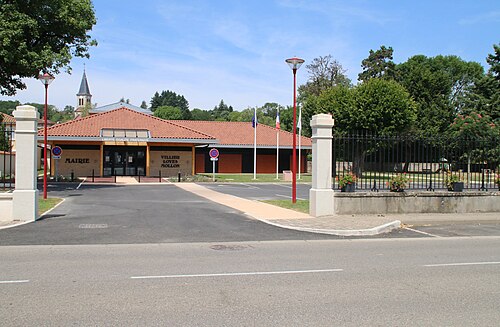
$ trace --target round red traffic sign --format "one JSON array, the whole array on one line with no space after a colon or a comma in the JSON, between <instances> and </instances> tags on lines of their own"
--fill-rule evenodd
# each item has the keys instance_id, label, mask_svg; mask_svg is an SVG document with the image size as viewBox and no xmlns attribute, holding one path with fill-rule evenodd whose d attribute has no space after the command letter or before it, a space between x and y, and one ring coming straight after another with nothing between
<instances>
[{"instance_id":1,"label":"round red traffic sign","mask_svg":"<svg viewBox=\"0 0 500 327\"><path fill-rule=\"evenodd\" d=\"M218 158L219 154L219 152L216 148L212 148L209 152L210 157L213 158Z\"/></svg>"}]
</instances>

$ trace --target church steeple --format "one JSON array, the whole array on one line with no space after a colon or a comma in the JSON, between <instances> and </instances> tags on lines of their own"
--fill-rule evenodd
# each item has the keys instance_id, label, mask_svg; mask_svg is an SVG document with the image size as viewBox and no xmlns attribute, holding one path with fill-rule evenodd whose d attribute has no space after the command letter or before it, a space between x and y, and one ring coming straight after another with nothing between
<instances>
[{"instance_id":1,"label":"church steeple","mask_svg":"<svg viewBox=\"0 0 500 327\"><path fill-rule=\"evenodd\" d=\"M91 100L92 96L89 89L85 68L84 69L84 70L80 86L79 91L77 94L77 99L78 103L77 107L75 111L75 116L80 116L84 108L91 106Z\"/></svg>"}]
</instances>

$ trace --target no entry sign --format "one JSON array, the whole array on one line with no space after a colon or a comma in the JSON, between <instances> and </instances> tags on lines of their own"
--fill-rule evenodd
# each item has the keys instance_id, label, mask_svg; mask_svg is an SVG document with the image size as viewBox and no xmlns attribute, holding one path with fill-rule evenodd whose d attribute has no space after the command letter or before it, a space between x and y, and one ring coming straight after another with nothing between
<instances>
[{"instance_id":1,"label":"no entry sign","mask_svg":"<svg viewBox=\"0 0 500 327\"><path fill-rule=\"evenodd\" d=\"M219 152L216 148L212 148L209 152L210 157L213 158L218 158L219 154Z\"/></svg>"}]
</instances>

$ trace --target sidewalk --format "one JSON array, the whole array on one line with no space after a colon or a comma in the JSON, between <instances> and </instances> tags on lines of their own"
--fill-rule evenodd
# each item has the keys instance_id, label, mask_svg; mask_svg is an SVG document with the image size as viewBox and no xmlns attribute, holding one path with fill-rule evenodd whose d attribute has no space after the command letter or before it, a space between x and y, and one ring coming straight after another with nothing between
<instances>
[{"instance_id":1,"label":"sidewalk","mask_svg":"<svg viewBox=\"0 0 500 327\"><path fill-rule=\"evenodd\" d=\"M304 213L279 207L258 201L250 200L214 191L194 183L175 183L176 186L217 203L230 207L243 212L249 216L269 224L288 229L326 234L346 236L365 236L386 233L399 228L403 225L424 225L432 222L433 224L440 223L483 222L500 221L500 213L477 213L443 214L413 214L363 215L343 215L327 216L316 218Z\"/></svg>"},{"instance_id":2,"label":"sidewalk","mask_svg":"<svg viewBox=\"0 0 500 327\"><path fill-rule=\"evenodd\" d=\"M174 183L177 187L208 199L212 201L235 209L243 212L253 218L275 226L302 231L321 233L325 234L349 236L360 235L373 235L388 232L401 226L401 221L393 216L373 215L363 215L355 216L351 215L339 216L327 216L316 218L307 214L261 202L242 198L214 191L197 184L191 183Z\"/></svg>"}]
</instances>

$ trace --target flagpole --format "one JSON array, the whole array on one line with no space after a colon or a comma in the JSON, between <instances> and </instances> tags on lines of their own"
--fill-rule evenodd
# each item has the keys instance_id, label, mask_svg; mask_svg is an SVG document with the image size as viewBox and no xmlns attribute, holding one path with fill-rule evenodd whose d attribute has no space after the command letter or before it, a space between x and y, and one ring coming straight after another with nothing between
<instances>
[{"instance_id":1,"label":"flagpole","mask_svg":"<svg viewBox=\"0 0 500 327\"><path fill-rule=\"evenodd\" d=\"M256 163L257 155L256 142L257 136L256 138L257 125L256 108L254 108L254 119L253 123L254 131L254 172L253 179L256 180Z\"/></svg>"},{"instance_id":2,"label":"flagpole","mask_svg":"<svg viewBox=\"0 0 500 327\"><path fill-rule=\"evenodd\" d=\"M301 133L302 129L301 112L301 107L299 107L299 131L298 150L298 178L300 181L301 177Z\"/></svg>"},{"instance_id":3,"label":"flagpole","mask_svg":"<svg viewBox=\"0 0 500 327\"><path fill-rule=\"evenodd\" d=\"M278 109L276 123L276 128L277 132L276 137L277 150L276 155L276 178L278 181L279 177L279 134L280 130L279 111L279 107Z\"/></svg>"}]
</instances>

